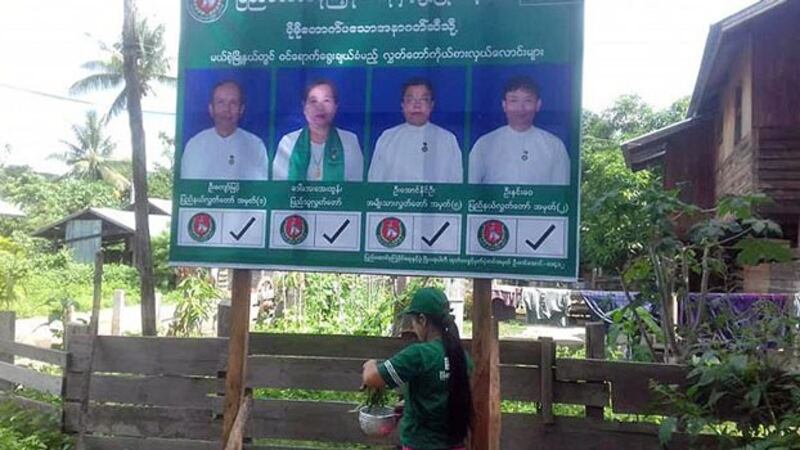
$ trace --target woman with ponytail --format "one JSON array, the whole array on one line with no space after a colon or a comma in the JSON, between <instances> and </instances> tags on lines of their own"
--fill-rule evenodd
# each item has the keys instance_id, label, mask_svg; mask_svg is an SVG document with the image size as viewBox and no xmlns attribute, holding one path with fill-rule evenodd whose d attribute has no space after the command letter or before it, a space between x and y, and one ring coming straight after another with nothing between
<instances>
[{"instance_id":1,"label":"woman with ponytail","mask_svg":"<svg viewBox=\"0 0 800 450\"><path fill-rule=\"evenodd\" d=\"M469 375L471 371L471 362L462 347L458 330L449 311L449 303L443 291L435 288L422 288L415 293L409 306L403 313L411 316L412 327L420 342L410 345L386 361L369 360L364 364L362 378L364 386L376 388L403 388L405 403L403 416L400 426L400 437L404 450L452 450L463 449L471 418L472 404Z\"/></svg>"}]
</instances>

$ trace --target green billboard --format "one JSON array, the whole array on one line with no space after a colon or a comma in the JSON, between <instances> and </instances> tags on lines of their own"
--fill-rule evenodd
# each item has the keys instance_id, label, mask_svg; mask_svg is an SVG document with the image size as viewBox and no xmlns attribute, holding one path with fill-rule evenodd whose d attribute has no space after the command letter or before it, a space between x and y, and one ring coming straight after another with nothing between
<instances>
[{"instance_id":1,"label":"green billboard","mask_svg":"<svg viewBox=\"0 0 800 450\"><path fill-rule=\"evenodd\" d=\"M577 273L579 221L581 82L584 1L499 0L183 0L182 11L174 201L171 260L174 264L226 267L533 279L575 279Z\"/></svg>"}]
</instances>

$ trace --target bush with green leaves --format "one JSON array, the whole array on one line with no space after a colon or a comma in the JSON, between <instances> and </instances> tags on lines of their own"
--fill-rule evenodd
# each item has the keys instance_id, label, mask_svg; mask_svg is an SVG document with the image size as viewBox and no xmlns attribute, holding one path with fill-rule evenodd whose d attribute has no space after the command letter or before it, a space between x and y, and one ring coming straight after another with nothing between
<instances>
[{"instance_id":1,"label":"bush with green leaves","mask_svg":"<svg viewBox=\"0 0 800 450\"><path fill-rule=\"evenodd\" d=\"M76 263L66 249L55 252L47 248L47 244L40 239L33 239L21 233L14 233L10 238L0 237L0 300L3 308L11 309L17 312L18 317L48 316L60 305L70 302L74 303L77 311L88 311L92 305L94 269L93 265ZM120 264L105 264L103 276L103 307L110 307L114 290L121 289L125 291L129 302L137 302L139 297L139 286L138 273L135 268Z\"/></svg>"},{"instance_id":2,"label":"bush with green leaves","mask_svg":"<svg viewBox=\"0 0 800 450\"><path fill-rule=\"evenodd\" d=\"M652 385L669 407L676 412L676 416L662 424L661 436L665 442L679 426L694 435L710 431L717 435L723 448L760 449L800 449L800 374L794 352L800 321L793 317L788 317L769 303L760 303L759 320L747 327L732 328L738 332L732 339L705 342L696 346L689 362L690 370L685 387ZM721 322L734 318L720 318Z\"/></svg>"},{"instance_id":3,"label":"bush with green leaves","mask_svg":"<svg viewBox=\"0 0 800 450\"><path fill-rule=\"evenodd\" d=\"M273 332L368 335L387 335L391 330L395 311L394 307L395 299L389 277L365 276L340 274L300 273L287 273L274 276L276 302L283 311L266 329Z\"/></svg>"},{"instance_id":4,"label":"bush with green leaves","mask_svg":"<svg viewBox=\"0 0 800 450\"><path fill-rule=\"evenodd\" d=\"M61 419L60 414L44 412L23 408L11 402L0 402L0 448L4 450L70 450L75 447L72 438L61 433Z\"/></svg>"},{"instance_id":5,"label":"bush with green leaves","mask_svg":"<svg viewBox=\"0 0 800 450\"><path fill-rule=\"evenodd\" d=\"M168 298L176 303L176 308L174 314L174 321L169 325L168 336L196 336L201 335L203 323L211 318L215 304L213 300L220 298L221 293L214 285L207 271L202 269L197 269L193 274L184 278L178 285L175 291L171 292Z\"/></svg>"},{"instance_id":6,"label":"bush with green leaves","mask_svg":"<svg viewBox=\"0 0 800 450\"><path fill-rule=\"evenodd\" d=\"M621 281L634 309L648 303L656 307L664 346L663 361L686 361L691 355L695 344L706 337L704 332L708 317L708 295L712 292L730 292L737 287L735 275L739 267L755 265L766 262L786 262L792 258L791 250L771 239L781 235L781 229L775 222L759 217L756 208L769 200L761 195L754 195L722 198L712 210L703 210L678 200L678 192L653 190L647 194L647 201L640 204L647 218L644 230L644 245L627 263ZM684 237L677 228L676 224L690 217L695 223ZM672 306L675 301L684 306L686 321L679 323ZM642 336L650 336L640 315L634 313L632 317ZM650 339L645 339L649 352L655 356L654 343ZM696 282L698 294L695 298L690 298ZM632 291L639 292L634 298Z\"/></svg>"},{"instance_id":7,"label":"bush with green leaves","mask_svg":"<svg viewBox=\"0 0 800 450\"><path fill-rule=\"evenodd\" d=\"M151 245L153 264L153 269L156 288L163 292L168 292L176 287L177 281L176 269L169 265L170 237L169 232L165 231L151 239Z\"/></svg>"},{"instance_id":8,"label":"bush with green leaves","mask_svg":"<svg viewBox=\"0 0 800 450\"><path fill-rule=\"evenodd\" d=\"M27 317L37 315L47 315L56 307L66 301L75 301L77 311L90 311L92 302L94 269L93 265L75 263L67 254L62 261L49 265L45 264L37 265L37 269L32 271L23 283L21 288L23 293L22 299L13 306L19 317ZM139 302L139 286L138 273L135 268L120 264L105 264L103 272L102 297L102 307L112 307L113 291L120 289L125 291L128 303ZM35 262L46 258L41 259L34 257Z\"/></svg>"},{"instance_id":9,"label":"bush with green leaves","mask_svg":"<svg viewBox=\"0 0 800 450\"><path fill-rule=\"evenodd\" d=\"M21 295L21 283L28 275L32 268L23 246L9 238L0 236L0 307L10 309L12 304L16 303L19 299Z\"/></svg>"}]
</instances>

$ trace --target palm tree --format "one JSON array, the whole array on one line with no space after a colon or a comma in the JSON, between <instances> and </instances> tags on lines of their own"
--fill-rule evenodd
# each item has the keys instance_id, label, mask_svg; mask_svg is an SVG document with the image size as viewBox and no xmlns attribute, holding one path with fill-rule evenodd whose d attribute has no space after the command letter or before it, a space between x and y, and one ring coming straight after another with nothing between
<instances>
[{"instance_id":1,"label":"palm tree","mask_svg":"<svg viewBox=\"0 0 800 450\"><path fill-rule=\"evenodd\" d=\"M69 167L68 175L79 179L102 180L112 185L120 192L130 189L130 182L122 173L129 168L129 161L112 159L112 153L116 146L109 136L104 135L103 122L98 118L96 111L88 111L86 115L86 119L84 125L73 125L74 142L62 141L69 149L65 152L51 156L66 163Z\"/></svg>"},{"instance_id":2,"label":"palm tree","mask_svg":"<svg viewBox=\"0 0 800 450\"><path fill-rule=\"evenodd\" d=\"M131 133L132 169L136 231L134 237L134 257L140 276L140 288L142 311L142 333L147 336L156 335L154 280L148 217L145 134L143 126L141 98L154 93L153 83L175 85L176 79L168 74L171 66L164 44L164 25L159 25L152 29L146 19L141 19L137 12L135 0L123 0L124 17L122 38L111 47L101 44L101 50L109 54L107 59L86 62L83 67L95 73L75 83L69 90L73 95L89 91L108 89L121 89L105 117L106 121L127 108Z\"/></svg>"},{"instance_id":3,"label":"palm tree","mask_svg":"<svg viewBox=\"0 0 800 450\"><path fill-rule=\"evenodd\" d=\"M136 230L134 237L134 255L140 278L142 334L146 336L153 336L157 334L154 273L148 218L148 192L145 136L142 114L141 99L147 92L149 78L157 74L163 77L163 72L157 72L151 69L156 66L163 68L170 67L163 56L163 27L156 27L158 39L153 39L152 33L148 33L146 25L137 27L137 12L135 0L124 0L123 7L124 14L122 40L122 73L126 88L122 90L125 95L124 103L127 107L131 133L134 191L134 207ZM162 62L158 64L148 63L146 59L157 59ZM141 73L149 69L150 73Z\"/></svg>"},{"instance_id":4,"label":"palm tree","mask_svg":"<svg viewBox=\"0 0 800 450\"><path fill-rule=\"evenodd\" d=\"M175 86L176 78L168 74L171 68L171 61L166 55L163 23L152 29L146 19L136 19L135 22L138 50L137 66L139 78L141 98L154 93L154 84L159 83L171 86ZM74 83L70 88L70 94L77 95L92 91L121 88L105 117L106 121L124 110L127 105L127 87L124 74L123 42L121 40L110 46L100 42L100 49L109 56L105 59L88 61L81 66L94 73Z\"/></svg>"}]
</instances>

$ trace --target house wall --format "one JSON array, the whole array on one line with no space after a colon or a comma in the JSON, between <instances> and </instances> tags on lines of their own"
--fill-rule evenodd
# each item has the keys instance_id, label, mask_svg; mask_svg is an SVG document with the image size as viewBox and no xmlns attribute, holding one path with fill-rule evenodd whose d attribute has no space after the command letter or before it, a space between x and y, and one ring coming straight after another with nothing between
<instances>
[{"instance_id":1,"label":"house wall","mask_svg":"<svg viewBox=\"0 0 800 450\"><path fill-rule=\"evenodd\" d=\"M712 208L715 202L715 195L714 172L716 166L712 149L713 141L713 121L704 121L682 133L676 133L668 142L669 149L666 153L664 167L664 188L669 189L680 189L680 197L682 201L700 206L704 208Z\"/></svg>"},{"instance_id":2,"label":"house wall","mask_svg":"<svg viewBox=\"0 0 800 450\"><path fill-rule=\"evenodd\" d=\"M783 215L784 227L796 227L800 213L800 25L800 2L792 2L780 13L767 18L756 26L754 33L754 57L753 74L755 102L754 130L758 143L757 162L758 188L776 201L771 212Z\"/></svg>"},{"instance_id":3,"label":"house wall","mask_svg":"<svg viewBox=\"0 0 800 450\"><path fill-rule=\"evenodd\" d=\"M800 26L800 2L794 1L787 4L777 13L766 16L753 27L753 79L754 101L753 133L756 141L755 163L757 178L757 189L774 199L774 204L761 209L763 214L780 224L784 232L784 237L795 249L795 261L783 264L766 264L745 270L743 279L746 291L800 292L800 246L797 241L800 230Z\"/></svg>"},{"instance_id":4,"label":"house wall","mask_svg":"<svg viewBox=\"0 0 800 450\"><path fill-rule=\"evenodd\" d=\"M721 125L719 129L721 135L717 137L716 184L716 197L720 198L729 195L743 195L755 192L756 184L754 161L754 152L755 144L752 131L753 116L752 41L748 36L745 40L731 66L730 75L720 91L719 98L719 106ZM742 110L741 125L742 135L740 142L735 142L736 100L736 91L740 86L742 90Z\"/></svg>"}]
</instances>

